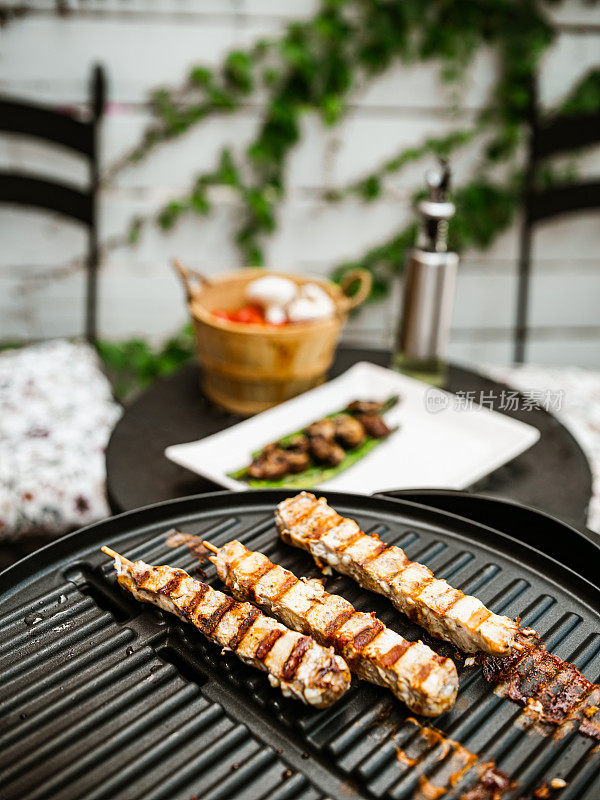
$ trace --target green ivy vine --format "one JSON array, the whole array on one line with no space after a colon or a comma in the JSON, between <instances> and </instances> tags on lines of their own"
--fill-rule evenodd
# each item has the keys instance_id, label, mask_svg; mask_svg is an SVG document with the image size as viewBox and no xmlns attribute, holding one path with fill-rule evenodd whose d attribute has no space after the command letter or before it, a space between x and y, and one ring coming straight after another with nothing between
<instances>
[{"instance_id":1,"label":"green ivy vine","mask_svg":"<svg viewBox=\"0 0 600 800\"><path fill-rule=\"evenodd\" d=\"M214 169L196 176L187 193L170 201L155 218L162 230L172 229L185 214L207 217L212 211L211 188L227 185L238 200L239 212L233 234L243 264L262 265L264 243L277 227L277 208L286 195L286 161L301 135L301 117L308 113L317 113L325 126L336 126L343 118L353 94L396 64L438 62L441 76L456 104L476 53L484 46L495 51L499 62L498 77L487 105L468 126L441 137L432 137L402 150L371 173L345 187L325 192L324 199L337 204L353 196L370 203L381 197L389 176L398 174L406 165L435 156L452 156L468 145L481 144L482 157L470 178L453 190L457 212L450 229L453 249L486 248L511 224L517 212L522 184L518 150L526 135L533 81L542 58L556 35L547 11L557 0L322 0L318 10L309 20L290 22L279 38L260 41L249 49L230 52L219 68L193 67L183 85L175 89L161 88L152 95L153 122L137 145L113 169L106 180L127 164L140 161L162 143L176 138L213 115L231 114L254 97L260 97L262 116L256 135L242 155L224 147ZM405 249L414 243L415 225L411 222L373 249L334 268L333 277L339 280L347 270L362 266L373 273L373 300L386 294L395 275L402 269ZM593 71L573 89L561 109L573 113L596 109L600 103L600 70ZM148 220L134 219L128 237L135 244Z\"/></svg>"}]
</instances>

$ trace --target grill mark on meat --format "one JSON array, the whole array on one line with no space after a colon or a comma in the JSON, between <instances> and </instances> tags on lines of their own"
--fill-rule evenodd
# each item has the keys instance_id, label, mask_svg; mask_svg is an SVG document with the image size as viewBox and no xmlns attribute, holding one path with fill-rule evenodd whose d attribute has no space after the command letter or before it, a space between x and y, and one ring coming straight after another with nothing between
<instances>
[{"instance_id":1,"label":"grill mark on meat","mask_svg":"<svg viewBox=\"0 0 600 800\"><path fill-rule=\"evenodd\" d=\"M359 529L355 535L355 536L350 539L346 539L336 546L336 552L342 553L351 546L364 536L363 532Z\"/></svg>"},{"instance_id":2,"label":"grill mark on meat","mask_svg":"<svg viewBox=\"0 0 600 800\"><path fill-rule=\"evenodd\" d=\"M433 661L429 661L420 667L417 675L417 679L416 681L419 685L424 683L434 667Z\"/></svg>"},{"instance_id":3,"label":"grill mark on meat","mask_svg":"<svg viewBox=\"0 0 600 800\"><path fill-rule=\"evenodd\" d=\"M324 629L323 634L326 640L329 642L334 641L337 631L356 613L353 607L352 609L344 611L337 615L334 619L330 621Z\"/></svg>"},{"instance_id":4,"label":"grill mark on meat","mask_svg":"<svg viewBox=\"0 0 600 800\"><path fill-rule=\"evenodd\" d=\"M309 636L304 636L298 640L292 649L283 667L282 674L283 678L287 681L293 678L305 654L312 645L312 640Z\"/></svg>"},{"instance_id":5,"label":"grill mark on meat","mask_svg":"<svg viewBox=\"0 0 600 800\"><path fill-rule=\"evenodd\" d=\"M204 634L211 635L219 623L226 612L235 604L235 599L226 596L220 605L206 620L202 620L199 625L199 626Z\"/></svg>"},{"instance_id":6,"label":"grill mark on meat","mask_svg":"<svg viewBox=\"0 0 600 800\"><path fill-rule=\"evenodd\" d=\"M242 603L189 576L186 572L166 566L151 566L141 562L133 563L108 548L102 549L113 557L120 585L130 591L137 599L157 605L180 617L189 618L196 629L222 648L230 648L240 656L242 660L269 674L272 685L280 685L285 655L300 638L286 627L275 622L247 603ZM292 696L318 708L324 708L332 704L350 687L350 676L348 667L332 649L325 649L308 636L308 642L294 653L294 658L288 665L287 673L292 679L282 689L285 696ZM282 653L263 663L277 640L286 635L290 637ZM246 639L246 646L240 655L239 645L257 620L261 622L261 631ZM167 602L163 598L183 581L185 588ZM312 648L310 659L297 671L303 655L308 648ZM137 574L139 583L144 582L144 587L138 588L132 577ZM319 677L319 686L314 679L317 672Z\"/></svg>"},{"instance_id":7,"label":"grill mark on meat","mask_svg":"<svg viewBox=\"0 0 600 800\"><path fill-rule=\"evenodd\" d=\"M257 582L275 567L270 561L268 561L257 569L250 575L246 578L238 579L240 586L249 588L252 592L255 598L257 597L255 589ZM252 554L249 552L248 554L243 556L243 558L238 560L238 563Z\"/></svg>"},{"instance_id":8,"label":"grill mark on meat","mask_svg":"<svg viewBox=\"0 0 600 800\"><path fill-rule=\"evenodd\" d=\"M384 625L378 620L374 620L374 624L367 627L354 636L352 643L353 648L359 652L359 653L384 630Z\"/></svg>"},{"instance_id":9,"label":"grill mark on meat","mask_svg":"<svg viewBox=\"0 0 600 800\"><path fill-rule=\"evenodd\" d=\"M389 545L383 542L379 541L376 550L363 559L356 561L360 566L364 566L378 557L386 550L389 549ZM377 538L372 536L368 538Z\"/></svg>"},{"instance_id":10,"label":"grill mark on meat","mask_svg":"<svg viewBox=\"0 0 600 800\"><path fill-rule=\"evenodd\" d=\"M327 531L341 523L343 519L339 514L335 513L327 518L327 523L321 518L308 525L308 529L304 535L307 539L321 538ZM296 526L306 523L307 518L309 518L314 514L316 509L323 505L314 497L314 501L310 508L308 509L298 517L294 515L293 525Z\"/></svg>"},{"instance_id":11,"label":"grill mark on meat","mask_svg":"<svg viewBox=\"0 0 600 800\"><path fill-rule=\"evenodd\" d=\"M406 567L413 563L407 560L407 563L401 568L390 576L386 578L386 581L389 585L399 577Z\"/></svg>"},{"instance_id":12,"label":"grill mark on meat","mask_svg":"<svg viewBox=\"0 0 600 800\"><path fill-rule=\"evenodd\" d=\"M352 576L361 585L389 597L394 605L411 619L422 625L433 635L453 643L465 651L473 653L480 651L504 656L510 653L518 626L516 622L507 617L494 614L477 601L477 611L470 613L469 619L453 619L448 616L449 611L468 595L454 589L443 581L439 581L428 567L418 562L411 562L401 548L394 546L394 552L383 559L379 571L377 567L377 559L386 549L384 542L381 548L369 541L370 556L361 557L359 535L355 538L351 527L350 541L333 541L331 548L336 555L346 552L342 559L328 559L338 571ZM303 491L295 498L289 498L278 506L278 529L287 528L286 541L309 550L318 565L320 552L313 543L315 536L307 537L305 532L312 529L312 533L320 527L318 516L329 509L337 522L357 524L354 520L346 520L329 507L322 497L318 502L320 509L316 509L317 502L315 496ZM294 506L300 502L305 524L299 527L295 522ZM356 555L347 560L350 546Z\"/></svg>"},{"instance_id":13,"label":"grill mark on meat","mask_svg":"<svg viewBox=\"0 0 600 800\"><path fill-rule=\"evenodd\" d=\"M291 573L289 573L285 580L280 589L273 598L273 602L278 602L298 583L298 579ZM272 565L273 569L275 565Z\"/></svg>"},{"instance_id":14,"label":"grill mark on meat","mask_svg":"<svg viewBox=\"0 0 600 800\"><path fill-rule=\"evenodd\" d=\"M600 742L600 686L592 683L572 664L564 661L544 648L537 633L529 629L522 629L517 635L515 648L510 656L503 658L492 656L482 656L483 674L487 681L497 685L497 693L512 700L544 723L557 726L570 720L577 725L580 735Z\"/></svg>"},{"instance_id":15,"label":"grill mark on meat","mask_svg":"<svg viewBox=\"0 0 600 800\"><path fill-rule=\"evenodd\" d=\"M186 575L184 572L178 571L173 574L173 576L167 582L163 587L157 589L158 593L162 594L168 597L174 592L178 589L183 579Z\"/></svg>"},{"instance_id":16,"label":"grill mark on meat","mask_svg":"<svg viewBox=\"0 0 600 800\"><path fill-rule=\"evenodd\" d=\"M481 608L474 611L470 616L467 624L472 625L479 627L492 616L492 612L485 608Z\"/></svg>"},{"instance_id":17,"label":"grill mark on meat","mask_svg":"<svg viewBox=\"0 0 600 800\"><path fill-rule=\"evenodd\" d=\"M228 643L228 647L235 651L240 644L247 633L256 620L262 614L256 608L252 608L242 623L241 623L236 632L231 638Z\"/></svg>"},{"instance_id":18,"label":"grill mark on meat","mask_svg":"<svg viewBox=\"0 0 600 800\"><path fill-rule=\"evenodd\" d=\"M133 580L135 584L138 588L143 588L144 583L147 581L151 574L151 570L145 570L141 575L135 574L137 573L132 573Z\"/></svg>"},{"instance_id":19,"label":"grill mark on meat","mask_svg":"<svg viewBox=\"0 0 600 800\"><path fill-rule=\"evenodd\" d=\"M314 513L315 509L319 504L315 497L311 506L301 514L298 516L294 513L293 524L298 525L303 523L303 521Z\"/></svg>"},{"instance_id":20,"label":"grill mark on meat","mask_svg":"<svg viewBox=\"0 0 600 800\"><path fill-rule=\"evenodd\" d=\"M413 562L409 559L401 548L398 548L401 552L402 555L394 555L394 561L402 563L397 570L390 575L386 577L386 581L391 584L407 567L412 565L416 562ZM391 549L392 545L387 545L387 549Z\"/></svg>"},{"instance_id":21,"label":"grill mark on meat","mask_svg":"<svg viewBox=\"0 0 600 800\"><path fill-rule=\"evenodd\" d=\"M420 579L414 584L414 588L411 592L414 599L418 599L424 590L429 586L436 580L432 573L430 575L422 579Z\"/></svg>"},{"instance_id":22,"label":"grill mark on meat","mask_svg":"<svg viewBox=\"0 0 600 800\"><path fill-rule=\"evenodd\" d=\"M315 599L308 607L302 615L303 619L306 620L308 619L315 608L322 606L322 601L319 599Z\"/></svg>"},{"instance_id":23,"label":"grill mark on meat","mask_svg":"<svg viewBox=\"0 0 600 800\"><path fill-rule=\"evenodd\" d=\"M313 539L320 539L325 535L333 528L338 526L342 520L342 517L330 518L326 520L320 519L312 526L309 529L308 538Z\"/></svg>"},{"instance_id":24,"label":"grill mark on meat","mask_svg":"<svg viewBox=\"0 0 600 800\"><path fill-rule=\"evenodd\" d=\"M437 611L443 614L447 614L449 610L455 606L459 601L466 596L459 590L451 589L435 600L435 606Z\"/></svg>"},{"instance_id":25,"label":"grill mark on meat","mask_svg":"<svg viewBox=\"0 0 600 800\"><path fill-rule=\"evenodd\" d=\"M193 615L197 608L208 591L210 587L206 584L201 584L201 588L196 592L195 592L190 601L186 606L182 608L182 612L189 620Z\"/></svg>"},{"instance_id":26,"label":"grill mark on meat","mask_svg":"<svg viewBox=\"0 0 600 800\"><path fill-rule=\"evenodd\" d=\"M276 642L284 634L284 630L276 629L270 631L260 642L256 650L256 658L259 660L264 662L269 653Z\"/></svg>"},{"instance_id":27,"label":"grill mark on meat","mask_svg":"<svg viewBox=\"0 0 600 800\"><path fill-rule=\"evenodd\" d=\"M388 629L374 614L368 615L358 612L345 600L340 608L335 606L342 598L324 592L314 599L309 592L300 592L299 596L290 597L289 603L280 600L292 587L304 583L289 571L274 565L280 572L281 587L275 600L273 593L275 589L274 583L265 588L266 594L256 591L258 605L266 605L274 616L281 618L289 611L300 618L295 625L297 631L313 636L321 645L332 646L336 653L346 660L350 668L369 681L368 672L373 666L378 670L392 668L398 677L378 675L386 686L418 713L436 715L453 703L458 681L452 662L424 646L406 668L394 666L410 647L418 645L390 631L391 641L387 639L378 647L376 641L369 653L365 655L365 648ZM231 587L239 586L235 565L240 563L244 556L210 556L211 561L216 564L219 576ZM431 671L441 670L439 679L448 695L441 698L422 687L418 679L418 668L426 661L431 662ZM246 586L240 593L242 599L248 599L251 590ZM235 543L248 552L241 543ZM257 554L250 552L256 560ZM352 626L352 618L357 615Z\"/></svg>"},{"instance_id":28,"label":"grill mark on meat","mask_svg":"<svg viewBox=\"0 0 600 800\"><path fill-rule=\"evenodd\" d=\"M387 653L381 656L380 661L381 665L385 668L390 668L406 653L409 648L416 643L405 640L400 644L394 645ZM444 659L439 659L443 663Z\"/></svg>"}]
</instances>

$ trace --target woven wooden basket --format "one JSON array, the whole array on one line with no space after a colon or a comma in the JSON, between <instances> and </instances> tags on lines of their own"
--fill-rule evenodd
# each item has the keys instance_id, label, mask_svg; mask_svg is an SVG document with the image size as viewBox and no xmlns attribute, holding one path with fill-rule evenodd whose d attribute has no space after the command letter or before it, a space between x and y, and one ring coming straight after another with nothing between
<instances>
[{"instance_id":1,"label":"woven wooden basket","mask_svg":"<svg viewBox=\"0 0 600 800\"><path fill-rule=\"evenodd\" d=\"M230 322L214 316L211 312L217 309L242 307L245 303L245 287L252 280L266 274L264 270L248 268L208 280L202 275L175 262L175 266L184 284L189 310L194 323L198 356L203 369L203 388L208 397L228 410L246 416L258 413L321 383L333 359L337 342L349 311L364 301L371 288L371 275L363 269L348 273L341 287L329 281L297 275L274 272L267 273L288 278L297 284L318 283L335 302L336 313L326 319L291 324L280 327ZM358 290L351 298L344 292L358 281Z\"/></svg>"}]
</instances>

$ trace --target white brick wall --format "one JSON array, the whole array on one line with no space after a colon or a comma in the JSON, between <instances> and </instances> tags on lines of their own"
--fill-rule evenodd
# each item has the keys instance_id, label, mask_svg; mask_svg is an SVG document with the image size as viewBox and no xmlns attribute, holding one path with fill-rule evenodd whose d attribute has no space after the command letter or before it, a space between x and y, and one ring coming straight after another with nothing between
<instances>
[{"instance_id":1,"label":"white brick wall","mask_svg":"<svg viewBox=\"0 0 600 800\"><path fill-rule=\"evenodd\" d=\"M98 60L108 69L110 109L104 125L102 166L105 171L136 141L149 118L144 104L153 86L179 83L193 63L217 64L226 51L279 31L289 18L309 14L315 0L88 0L72 3L69 17L56 16L53 0L36 0L33 12L11 23L0 35L0 93L67 105L84 101L90 66ZM354 200L332 207L319 200L320 190L356 179L404 146L463 124L485 101L496 70L492 55L482 52L471 69L458 119L452 117L434 65L394 69L353 98L350 110L342 125L327 131L314 116L304 118L304 138L289 160L289 196L279 212L279 228L267 247L268 263L275 267L326 274L337 263L386 238L410 216L407 197L421 179L425 164L413 165L391 181L382 200L368 207ZM159 339L184 321L182 294L167 262L174 255L210 274L237 265L237 255L228 235L236 209L225 192L208 219L187 218L168 236L150 228L135 249L114 249L101 268L100 320L102 336L114 338L140 334ZM590 213L540 226L535 245L530 360L544 362L600 366L600 216ZM77 226L35 211L0 208L0 338L55 336L82 330L81 274L48 281L36 279L80 254L85 240ZM235 116L210 120L153 153L146 161L123 171L102 197L101 238L122 232L133 215L153 211L167 199L185 191L194 174L212 166L222 146L244 147L256 128L260 110L251 103ZM465 360L509 361L514 310L517 230L513 228L486 253L466 253L461 266L453 324L452 356ZM600 61L600 6L569 0L554 11L561 33L544 65L541 90L544 103L556 103L575 80ZM4 135L0 140L0 167L13 166L85 182L85 172L76 160L54 148ZM397 318L397 292L385 305L369 308L348 326L346 339L382 345L388 343ZM458 179L468 174L478 155L472 148L455 161ZM600 150L585 154L584 167L598 174Z\"/></svg>"}]
</instances>

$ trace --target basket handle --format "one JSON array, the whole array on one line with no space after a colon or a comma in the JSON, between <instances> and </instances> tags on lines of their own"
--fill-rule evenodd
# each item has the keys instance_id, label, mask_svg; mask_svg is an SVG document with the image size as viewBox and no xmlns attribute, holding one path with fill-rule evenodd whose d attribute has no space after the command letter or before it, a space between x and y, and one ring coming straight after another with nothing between
<instances>
[{"instance_id":1,"label":"basket handle","mask_svg":"<svg viewBox=\"0 0 600 800\"><path fill-rule=\"evenodd\" d=\"M181 280L185 289L188 302L193 300L197 286L211 283L206 277L196 270L184 268L178 259L173 259L173 265Z\"/></svg>"},{"instance_id":2,"label":"basket handle","mask_svg":"<svg viewBox=\"0 0 600 800\"><path fill-rule=\"evenodd\" d=\"M364 269L356 269L350 271L345 274L340 284L342 290L345 296L343 300L344 311L348 311L355 308L366 300L370 293L372 285L372 276L370 272ZM357 281L359 282L359 286L358 290L354 295L350 297L346 294L351 285Z\"/></svg>"}]
</instances>

